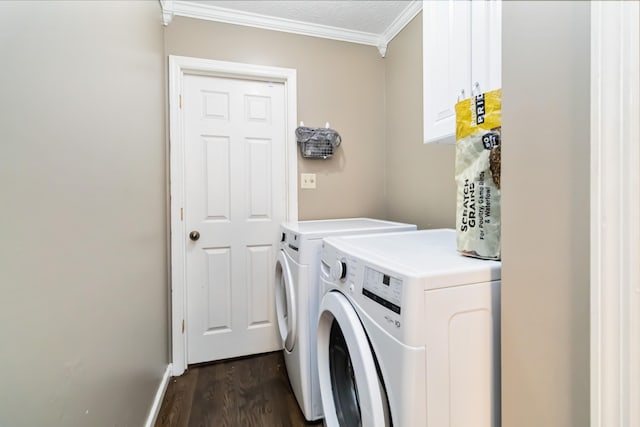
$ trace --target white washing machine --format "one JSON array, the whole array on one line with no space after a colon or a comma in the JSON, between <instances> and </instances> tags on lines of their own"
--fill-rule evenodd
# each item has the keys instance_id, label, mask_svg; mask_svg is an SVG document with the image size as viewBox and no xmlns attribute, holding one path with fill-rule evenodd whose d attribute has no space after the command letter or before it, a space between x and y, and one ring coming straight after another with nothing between
<instances>
[{"instance_id":1,"label":"white washing machine","mask_svg":"<svg viewBox=\"0 0 640 427\"><path fill-rule=\"evenodd\" d=\"M500 426L499 322L501 263L464 257L457 253L454 230L425 230L376 236L337 237L325 239L322 254L321 276L324 292L319 311L317 359L320 386L326 426L496 427Z\"/></svg>"},{"instance_id":2,"label":"white washing machine","mask_svg":"<svg viewBox=\"0 0 640 427\"><path fill-rule=\"evenodd\" d=\"M320 298L319 279L320 256L323 238L329 236L407 231L416 230L414 225L364 218L291 222L281 224L282 238L276 264L276 309L278 317L279 329L284 349L284 356L291 385L299 405L307 421L322 418L322 411L316 365L316 335L318 308Z\"/></svg>"}]
</instances>

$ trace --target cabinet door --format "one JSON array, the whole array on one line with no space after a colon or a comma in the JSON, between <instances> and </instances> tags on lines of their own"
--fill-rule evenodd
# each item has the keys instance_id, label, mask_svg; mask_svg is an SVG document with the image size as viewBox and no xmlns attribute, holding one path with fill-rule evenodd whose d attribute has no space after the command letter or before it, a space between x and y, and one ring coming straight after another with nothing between
<instances>
[{"instance_id":1,"label":"cabinet door","mask_svg":"<svg viewBox=\"0 0 640 427\"><path fill-rule=\"evenodd\" d=\"M482 93L501 87L501 2L497 0L471 1L471 77L473 88L477 82Z\"/></svg>"},{"instance_id":2,"label":"cabinet door","mask_svg":"<svg viewBox=\"0 0 640 427\"><path fill-rule=\"evenodd\" d=\"M470 43L471 31L471 4L467 1L423 1L423 89L424 121L424 142L455 142L455 102L463 89L466 97L470 96L471 74L471 47Z\"/></svg>"}]
</instances>

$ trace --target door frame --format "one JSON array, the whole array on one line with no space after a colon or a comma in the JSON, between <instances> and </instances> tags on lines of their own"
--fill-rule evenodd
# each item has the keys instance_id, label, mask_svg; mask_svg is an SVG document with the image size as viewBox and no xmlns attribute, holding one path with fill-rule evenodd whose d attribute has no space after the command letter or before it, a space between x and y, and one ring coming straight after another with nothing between
<instances>
[{"instance_id":1,"label":"door frame","mask_svg":"<svg viewBox=\"0 0 640 427\"><path fill-rule=\"evenodd\" d=\"M185 144L184 116L182 108L182 98L184 79L187 75L234 78L253 81L263 81L283 83L285 92L285 145L286 210L287 220L298 220L297 183L297 143L295 137L295 131L297 120L297 74L295 69L256 65L170 55L169 60L169 142L170 196L171 298L171 329L172 375L177 376L183 374L187 367L187 344L186 325L187 307L186 291L186 228L184 220L185 180L184 148Z\"/></svg>"},{"instance_id":2,"label":"door frame","mask_svg":"<svg viewBox=\"0 0 640 427\"><path fill-rule=\"evenodd\" d=\"M640 161L639 86L640 78L638 46L640 42L640 8L637 2L598 2L591 3L591 248L591 350L590 389L591 427L622 426L634 426L640 424L640 409L637 404L640 397L640 268L637 261L640 257Z\"/></svg>"}]
</instances>

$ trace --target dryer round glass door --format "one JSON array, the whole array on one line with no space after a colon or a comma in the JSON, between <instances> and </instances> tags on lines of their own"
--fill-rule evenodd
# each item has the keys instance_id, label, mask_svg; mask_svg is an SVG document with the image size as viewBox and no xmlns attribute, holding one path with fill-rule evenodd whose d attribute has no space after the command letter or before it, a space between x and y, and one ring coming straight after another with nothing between
<instances>
[{"instance_id":1,"label":"dryer round glass door","mask_svg":"<svg viewBox=\"0 0 640 427\"><path fill-rule=\"evenodd\" d=\"M280 251L276 260L275 277L275 290L276 310L279 330L284 348L288 351L292 351L295 345L296 335L296 314L295 298L292 274L289 262L284 252Z\"/></svg>"},{"instance_id":2,"label":"dryer round glass door","mask_svg":"<svg viewBox=\"0 0 640 427\"><path fill-rule=\"evenodd\" d=\"M317 340L317 354L320 389L325 418L325 422L328 427L350 427L354 426L377 427L387 427L391 425L387 398L366 333L355 311L345 296L339 292L331 291L324 296L321 303Z\"/></svg>"}]
</instances>

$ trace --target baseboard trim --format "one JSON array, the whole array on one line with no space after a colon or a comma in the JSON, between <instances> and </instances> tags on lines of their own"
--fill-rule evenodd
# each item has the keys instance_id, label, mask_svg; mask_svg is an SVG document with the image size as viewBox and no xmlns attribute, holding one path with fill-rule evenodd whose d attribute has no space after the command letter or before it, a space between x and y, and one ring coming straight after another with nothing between
<instances>
[{"instance_id":1,"label":"baseboard trim","mask_svg":"<svg viewBox=\"0 0 640 427\"><path fill-rule=\"evenodd\" d=\"M161 408L162 402L168 386L172 371L172 365L168 364L166 369L158 388L146 422L144 427L153 427L155 424Z\"/></svg>"}]
</instances>

